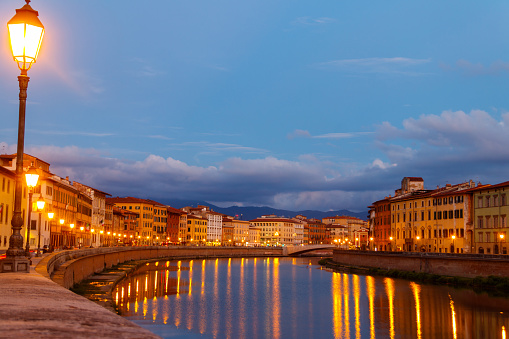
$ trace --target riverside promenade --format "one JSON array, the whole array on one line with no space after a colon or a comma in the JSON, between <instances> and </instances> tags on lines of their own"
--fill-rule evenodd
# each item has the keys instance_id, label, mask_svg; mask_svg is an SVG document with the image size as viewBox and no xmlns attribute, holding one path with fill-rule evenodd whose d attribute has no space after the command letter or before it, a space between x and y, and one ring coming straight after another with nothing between
<instances>
[{"instance_id":1,"label":"riverside promenade","mask_svg":"<svg viewBox=\"0 0 509 339\"><path fill-rule=\"evenodd\" d=\"M259 248L229 248L183 247L177 248L149 247L117 248L116 247L65 251L48 254L38 258L33 258L29 273L0 273L0 338L160 338L154 334L89 300L68 290L74 283L78 283L89 276L124 261L157 258L162 260L178 257L224 257L283 256L281 249L268 250Z\"/></svg>"},{"instance_id":2,"label":"riverside promenade","mask_svg":"<svg viewBox=\"0 0 509 339\"><path fill-rule=\"evenodd\" d=\"M35 267L43 257L41 258L32 258L32 265L29 273L0 273L0 338L154 338L159 337L114 313L64 288L51 280L36 272Z\"/></svg>"}]
</instances>

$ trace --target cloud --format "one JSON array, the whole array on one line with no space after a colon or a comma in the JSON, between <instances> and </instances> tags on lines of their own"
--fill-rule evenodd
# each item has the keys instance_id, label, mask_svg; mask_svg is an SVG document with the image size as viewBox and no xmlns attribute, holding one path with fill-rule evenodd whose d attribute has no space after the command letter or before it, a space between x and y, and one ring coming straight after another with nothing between
<instances>
[{"instance_id":1,"label":"cloud","mask_svg":"<svg viewBox=\"0 0 509 339\"><path fill-rule=\"evenodd\" d=\"M481 63L473 63L467 60L461 59L456 62L454 66L449 65L445 63L440 63L439 66L442 70L449 72L459 72L467 76L471 76L500 75L509 72L509 62L506 62L499 60L493 62L488 66L486 66Z\"/></svg>"},{"instance_id":2,"label":"cloud","mask_svg":"<svg viewBox=\"0 0 509 339\"><path fill-rule=\"evenodd\" d=\"M407 173L404 175L426 177L433 182L442 183L444 179L450 182L458 181L473 180L493 183L505 181L509 179L505 169L509 164L509 113L504 113L498 119L483 110L472 110L469 114L462 111L445 111L438 115L430 114L421 116L417 119L412 118L406 119L402 122L402 127L398 128L386 122L379 126L376 133L376 146L382 151L392 164L397 164L397 168L389 169L393 173Z\"/></svg>"},{"instance_id":3,"label":"cloud","mask_svg":"<svg viewBox=\"0 0 509 339\"><path fill-rule=\"evenodd\" d=\"M302 137L309 138L311 137L311 135L308 131L304 130L296 129L296 130L288 134L287 137L289 139L293 139Z\"/></svg>"},{"instance_id":4,"label":"cloud","mask_svg":"<svg viewBox=\"0 0 509 339\"><path fill-rule=\"evenodd\" d=\"M471 179L485 183L496 183L508 180L507 170L509 163L509 112L496 117L482 110L474 110L469 113L458 111L445 111L439 115L429 114L403 120L400 127L387 122L377 126L373 146L379 153L366 163L337 163L327 158L304 154L296 160L281 159L273 156L265 156L253 159L232 157L211 166L194 166L174 158L150 154L140 161L133 161L111 157L107 152L91 148L44 146L27 148L26 152L50 163L52 172L86 184L114 195L124 196L128 195L159 200L178 198L182 199L211 201L224 205L231 201L246 206L265 205L293 210L310 209L326 210L348 208L354 210L362 210L374 201L393 193L404 176L424 177L426 189L447 183L458 183ZM236 144L198 142L179 144L183 147L226 151L231 150L252 151ZM0 142L0 150L4 153L15 153L15 146ZM293 134L313 137L304 130L297 130Z\"/></svg>"},{"instance_id":5,"label":"cloud","mask_svg":"<svg viewBox=\"0 0 509 339\"><path fill-rule=\"evenodd\" d=\"M97 133L89 132L69 131L46 131L37 129L35 130L30 130L30 132L34 133L38 133L46 135L72 135L77 136L77 135L81 136L98 137L104 137L113 136L116 134L110 133Z\"/></svg>"},{"instance_id":6,"label":"cloud","mask_svg":"<svg viewBox=\"0 0 509 339\"><path fill-rule=\"evenodd\" d=\"M292 24L297 25L309 26L310 25L318 25L329 24L336 21L335 20L335 19L327 17L309 18L311 17L297 17L292 23Z\"/></svg>"},{"instance_id":7,"label":"cloud","mask_svg":"<svg viewBox=\"0 0 509 339\"><path fill-rule=\"evenodd\" d=\"M176 147L180 149L186 148L190 148L199 149L201 153L206 152L233 152L256 153L262 154L264 153L268 153L268 150L240 145L236 144L222 143L213 143L206 141L200 141L198 142L193 142L175 143L170 145L170 147Z\"/></svg>"},{"instance_id":8,"label":"cloud","mask_svg":"<svg viewBox=\"0 0 509 339\"><path fill-rule=\"evenodd\" d=\"M402 57L384 58L380 58L343 59L339 60L334 60L317 64L315 65L320 68L329 69L346 72L357 73L380 73L391 74L414 75L421 75L425 73L409 70L415 67L424 65L430 63L432 59L418 59Z\"/></svg>"},{"instance_id":9,"label":"cloud","mask_svg":"<svg viewBox=\"0 0 509 339\"><path fill-rule=\"evenodd\" d=\"M372 134L372 132L357 132L345 133L343 132L329 133L318 135L311 135L310 131L297 129L287 135L287 139L304 138L327 139L341 139L352 138Z\"/></svg>"},{"instance_id":10,"label":"cloud","mask_svg":"<svg viewBox=\"0 0 509 339\"><path fill-rule=\"evenodd\" d=\"M130 60L136 64L131 72L136 76L141 77L146 77L151 78L161 76L165 74L165 72L158 70L150 64L147 60L140 58L132 58L134 59Z\"/></svg>"},{"instance_id":11,"label":"cloud","mask_svg":"<svg viewBox=\"0 0 509 339\"><path fill-rule=\"evenodd\" d=\"M342 190L341 187L351 187L335 167L327 162L322 162L313 157L302 157L297 161L293 161L269 157L254 159L231 158L219 163L215 166L194 166L170 157L166 158L151 154L141 161L132 161L114 158L103 152L92 148L85 149L74 146L65 147L47 146L29 147L26 152L50 163L52 172L62 177L69 176L71 180L81 182L114 195L124 196L128 195L159 200L176 198L222 202L234 201L246 205L267 205L295 209L305 208L327 210L347 207L339 204L337 199L326 199L328 192L344 191L345 196L351 196L348 189ZM369 201L349 200L348 208L363 209ZM5 144L5 148L12 152L15 148ZM296 199L292 208L291 197ZM306 201L306 196L315 198Z\"/></svg>"}]
</instances>

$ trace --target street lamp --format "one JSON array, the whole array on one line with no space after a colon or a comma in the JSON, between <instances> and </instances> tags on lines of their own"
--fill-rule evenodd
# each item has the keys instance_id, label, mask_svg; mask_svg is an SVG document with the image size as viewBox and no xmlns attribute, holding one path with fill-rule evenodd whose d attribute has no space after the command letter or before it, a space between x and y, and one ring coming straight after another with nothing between
<instances>
[{"instance_id":1,"label":"street lamp","mask_svg":"<svg viewBox=\"0 0 509 339\"><path fill-rule=\"evenodd\" d=\"M41 256L40 247L41 230L42 216L42 212L44 208L45 204L45 202L41 195L37 201L37 207L39 215L38 232L38 246L36 256L37 257Z\"/></svg>"},{"instance_id":2,"label":"street lamp","mask_svg":"<svg viewBox=\"0 0 509 339\"><path fill-rule=\"evenodd\" d=\"M392 244L393 238L391 235L389 238L390 242L389 246L390 244L389 248L390 246L390 251L392 251Z\"/></svg>"},{"instance_id":3,"label":"street lamp","mask_svg":"<svg viewBox=\"0 0 509 339\"><path fill-rule=\"evenodd\" d=\"M503 233L500 233L499 236L500 239L499 254L503 254L502 246L502 242L504 238L505 237Z\"/></svg>"},{"instance_id":4,"label":"street lamp","mask_svg":"<svg viewBox=\"0 0 509 339\"><path fill-rule=\"evenodd\" d=\"M452 235L452 249L451 253L454 253L455 250L454 241L456 237L455 235Z\"/></svg>"},{"instance_id":5,"label":"street lamp","mask_svg":"<svg viewBox=\"0 0 509 339\"><path fill-rule=\"evenodd\" d=\"M19 116L17 150L14 207L14 211L11 221L12 233L9 240L9 247L6 253L6 258L2 261L1 272L29 272L29 261L23 249L23 238L20 232L23 225L23 220L21 208L22 202L22 183L24 144L26 103L29 78L27 72L36 60L41 45L44 32L44 27L38 18L38 12L32 9L29 5L30 0L26 0L26 4L21 8L16 10L14 17L7 23L9 34L11 49L14 60L17 63L21 73L18 77L19 87Z\"/></svg>"},{"instance_id":6,"label":"street lamp","mask_svg":"<svg viewBox=\"0 0 509 339\"><path fill-rule=\"evenodd\" d=\"M74 248L73 242L74 244L73 239L72 235L73 231L73 230L75 226L74 222L73 224L72 222L70 225L69 223L70 230L71 228L70 232L69 247L73 246Z\"/></svg>"},{"instance_id":7,"label":"street lamp","mask_svg":"<svg viewBox=\"0 0 509 339\"><path fill-rule=\"evenodd\" d=\"M25 175L26 184L29 192L28 212L27 215L26 239L26 243L25 250L26 255L30 260L30 248L29 244L31 223L32 201L33 191L35 186L37 186L39 175L36 169L32 165Z\"/></svg>"},{"instance_id":8,"label":"street lamp","mask_svg":"<svg viewBox=\"0 0 509 339\"><path fill-rule=\"evenodd\" d=\"M48 218L50 221L49 230L50 228L50 234L49 249L48 247L49 252L53 252L52 237L52 223L54 216L54 212L48 212Z\"/></svg>"}]
</instances>

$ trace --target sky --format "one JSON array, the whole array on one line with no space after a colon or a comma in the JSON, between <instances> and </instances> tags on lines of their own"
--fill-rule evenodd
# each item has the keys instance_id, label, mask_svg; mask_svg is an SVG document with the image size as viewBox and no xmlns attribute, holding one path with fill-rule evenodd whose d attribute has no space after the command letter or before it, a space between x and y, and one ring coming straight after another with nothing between
<instances>
[{"instance_id":1,"label":"sky","mask_svg":"<svg viewBox=\"0 0 509 339\"><path fill-rule=\"evenodd\" d=\"M221 206L268 206L296 211L308 209L364 211L369 204L395 192L404 176L423 177L425 189L471 180L494 184L509 180L509 1L361 1L231 0L77 1L36 0L31 2L46 30L39 58L29 72L25 152L51 163L50 171L118 196L206 201ZM0 22L4 22L0 54L0 153L16 153L19 71L11 57L6 24L25 1L1 0Z\"/></svg>"}]
</instances>

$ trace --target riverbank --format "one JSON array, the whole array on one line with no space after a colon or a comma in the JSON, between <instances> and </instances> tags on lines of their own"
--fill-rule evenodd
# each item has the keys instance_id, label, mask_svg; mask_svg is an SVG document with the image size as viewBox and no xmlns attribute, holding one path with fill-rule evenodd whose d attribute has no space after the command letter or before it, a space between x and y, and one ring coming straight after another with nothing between
<instances>
[{"instance_id":1,"label":"riverbank","mask_svg":"<svg viewBox=\"0 0 509 339\"><path fill-rule=\"evenodd\" d=\"M486 277L480 276L472 278L428 273L393 269L388 269L368 267L363 266L347 265L335 262L332 258L326 258L319 261L320 265L333 270L339 272L377 276L381 276L404 279L422 283L438 285L447 285L457 287L473 289L476 292L486 292L493 296L509 296L509 277L504 277L492 275Z\"/></svg>"},{"instance_id":2,"label":"riverbank","mask_svg":"<svg viewBox=\"0 0 509 339\"><path fill-rule=\"evenodd\" d=\"M0 320L0 338L160 338L151 332L84 298L62 287L36 272L35 267L42 258L32 258L33 264L30 269L30 273L8 273L0 274Z\"/></svg>"}]
</instances>

